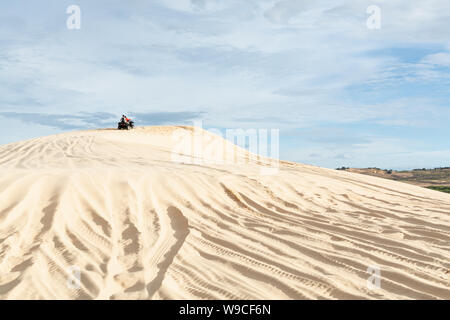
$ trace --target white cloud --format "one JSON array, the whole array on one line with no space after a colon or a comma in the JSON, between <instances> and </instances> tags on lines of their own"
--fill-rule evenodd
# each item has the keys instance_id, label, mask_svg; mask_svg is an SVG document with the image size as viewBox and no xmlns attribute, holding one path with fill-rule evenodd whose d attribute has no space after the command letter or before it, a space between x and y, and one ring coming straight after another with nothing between
<instances>
[{"instance_id":1,"label":"white cloud","mask_svg":"<svg viewBox=\"0 0 450 320\"><path fill-rule=\"evenodd\" d=\"M290 20L298 15L302 12L311 7L313 3L312 1L304 0L284 0L275 3L271 8L266 11L264 15L270 20L277 23L289 23Z\"/></svg>"},{"instance_id":2,"label":"white cloud","mask_svg":"<svg viewBox=\"0 0 450 320\"><path fill-rule=\"evenodd\" d=\"M229 4L230 0L159 0L156 2L168 8L179 11L191 13L209 13L225 9Z\"/></svg>"},{"instance_id":3,"label":"white cloud","mask_svg":"<svg viewBox=\"0 0 450 320\"><path fill-rule=\"evenodd\" d=\"M422 61L422 63L430 64L432 65L439 66L450 67L450 53L446 52L440 52L442 53L433 54L426 56Z\"/></svg>"}]
</instances>

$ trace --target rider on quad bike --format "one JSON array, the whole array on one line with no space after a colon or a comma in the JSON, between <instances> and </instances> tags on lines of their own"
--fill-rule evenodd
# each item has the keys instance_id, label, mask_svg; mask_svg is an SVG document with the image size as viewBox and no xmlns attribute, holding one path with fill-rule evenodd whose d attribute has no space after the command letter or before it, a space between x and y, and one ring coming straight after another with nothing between
<instances>
[{"instance_id":1,"label":"rider on quad bike","mask_svg":"<svg viewBox=\"0 0 450 320\"><path fill-rule=\"evenodd\" d=\"M134 128L134 122L130 119L128 118L124 115L122 115L120 122L118 124L118 128L119 130L124 129L128 130L132 128Z\"/></svg>"}]
</instances>

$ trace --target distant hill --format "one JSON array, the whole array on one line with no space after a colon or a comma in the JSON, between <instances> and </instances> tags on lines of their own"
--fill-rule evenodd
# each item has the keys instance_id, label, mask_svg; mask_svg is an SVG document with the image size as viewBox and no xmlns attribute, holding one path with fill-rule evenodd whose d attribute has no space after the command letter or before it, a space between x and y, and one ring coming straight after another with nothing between
<instances>
[{"instance_id":1,"label":"distant hill","mask_svg":"<svg viewBox=\"0 0 450 320\"><path fill-rule=\"evenodd\" d=\"M445 167L429 169L421 168L423 169L418 169L399 171L389 169L371 168L354 168L342 167L336 169L356 173L379 177L411 184L449 193L450 193L450 167Z\"/></svg>"}]
</instances>

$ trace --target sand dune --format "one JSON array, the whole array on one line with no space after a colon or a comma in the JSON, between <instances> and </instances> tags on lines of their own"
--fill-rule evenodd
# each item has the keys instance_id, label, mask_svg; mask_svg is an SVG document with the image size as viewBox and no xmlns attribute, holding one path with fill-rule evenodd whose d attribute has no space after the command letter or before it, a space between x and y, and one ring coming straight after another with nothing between
<instances>
[{"instance_id":1,"label":"sand dune","mask_svg":"<svg viewBox=\"0 0 450 320\"><path fill-rule=\"evenodd\" d=\"M179 163L173 161L173 132L180 129L190 133L192 128L148 127L131 131L95 130L67 133L0 146L0 299L319 299L450 299L450 195L384 179L281 161L278 175L262 175L260 170L269 164L265 161L243 164L214 164L205 160ZM367 283L369 267L379 267L381 272L381 288L370 288ZM217 145L223 145L220 138L204 132L205 146L214 151ZM81 285L69 280L74 271L80 270ZM185 160L194 155L185 153Z\"/></svg>"}]
</instances>

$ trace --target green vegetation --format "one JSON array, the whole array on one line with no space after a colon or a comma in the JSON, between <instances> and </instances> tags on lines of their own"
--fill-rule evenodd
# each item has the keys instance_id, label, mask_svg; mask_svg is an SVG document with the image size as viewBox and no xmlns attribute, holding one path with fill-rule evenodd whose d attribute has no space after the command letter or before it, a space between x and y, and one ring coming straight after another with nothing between
<instances>
[{"instance_id":1,"label":"green vegetation","mask_svg":"<svg viewBox=\"0 0 450 320\"><path fill-rule=\"evenodd\" d=\"M450 186L428 186L427 188L434 190L443 192L450 193Z\"/></svg>"}]
</instances>

